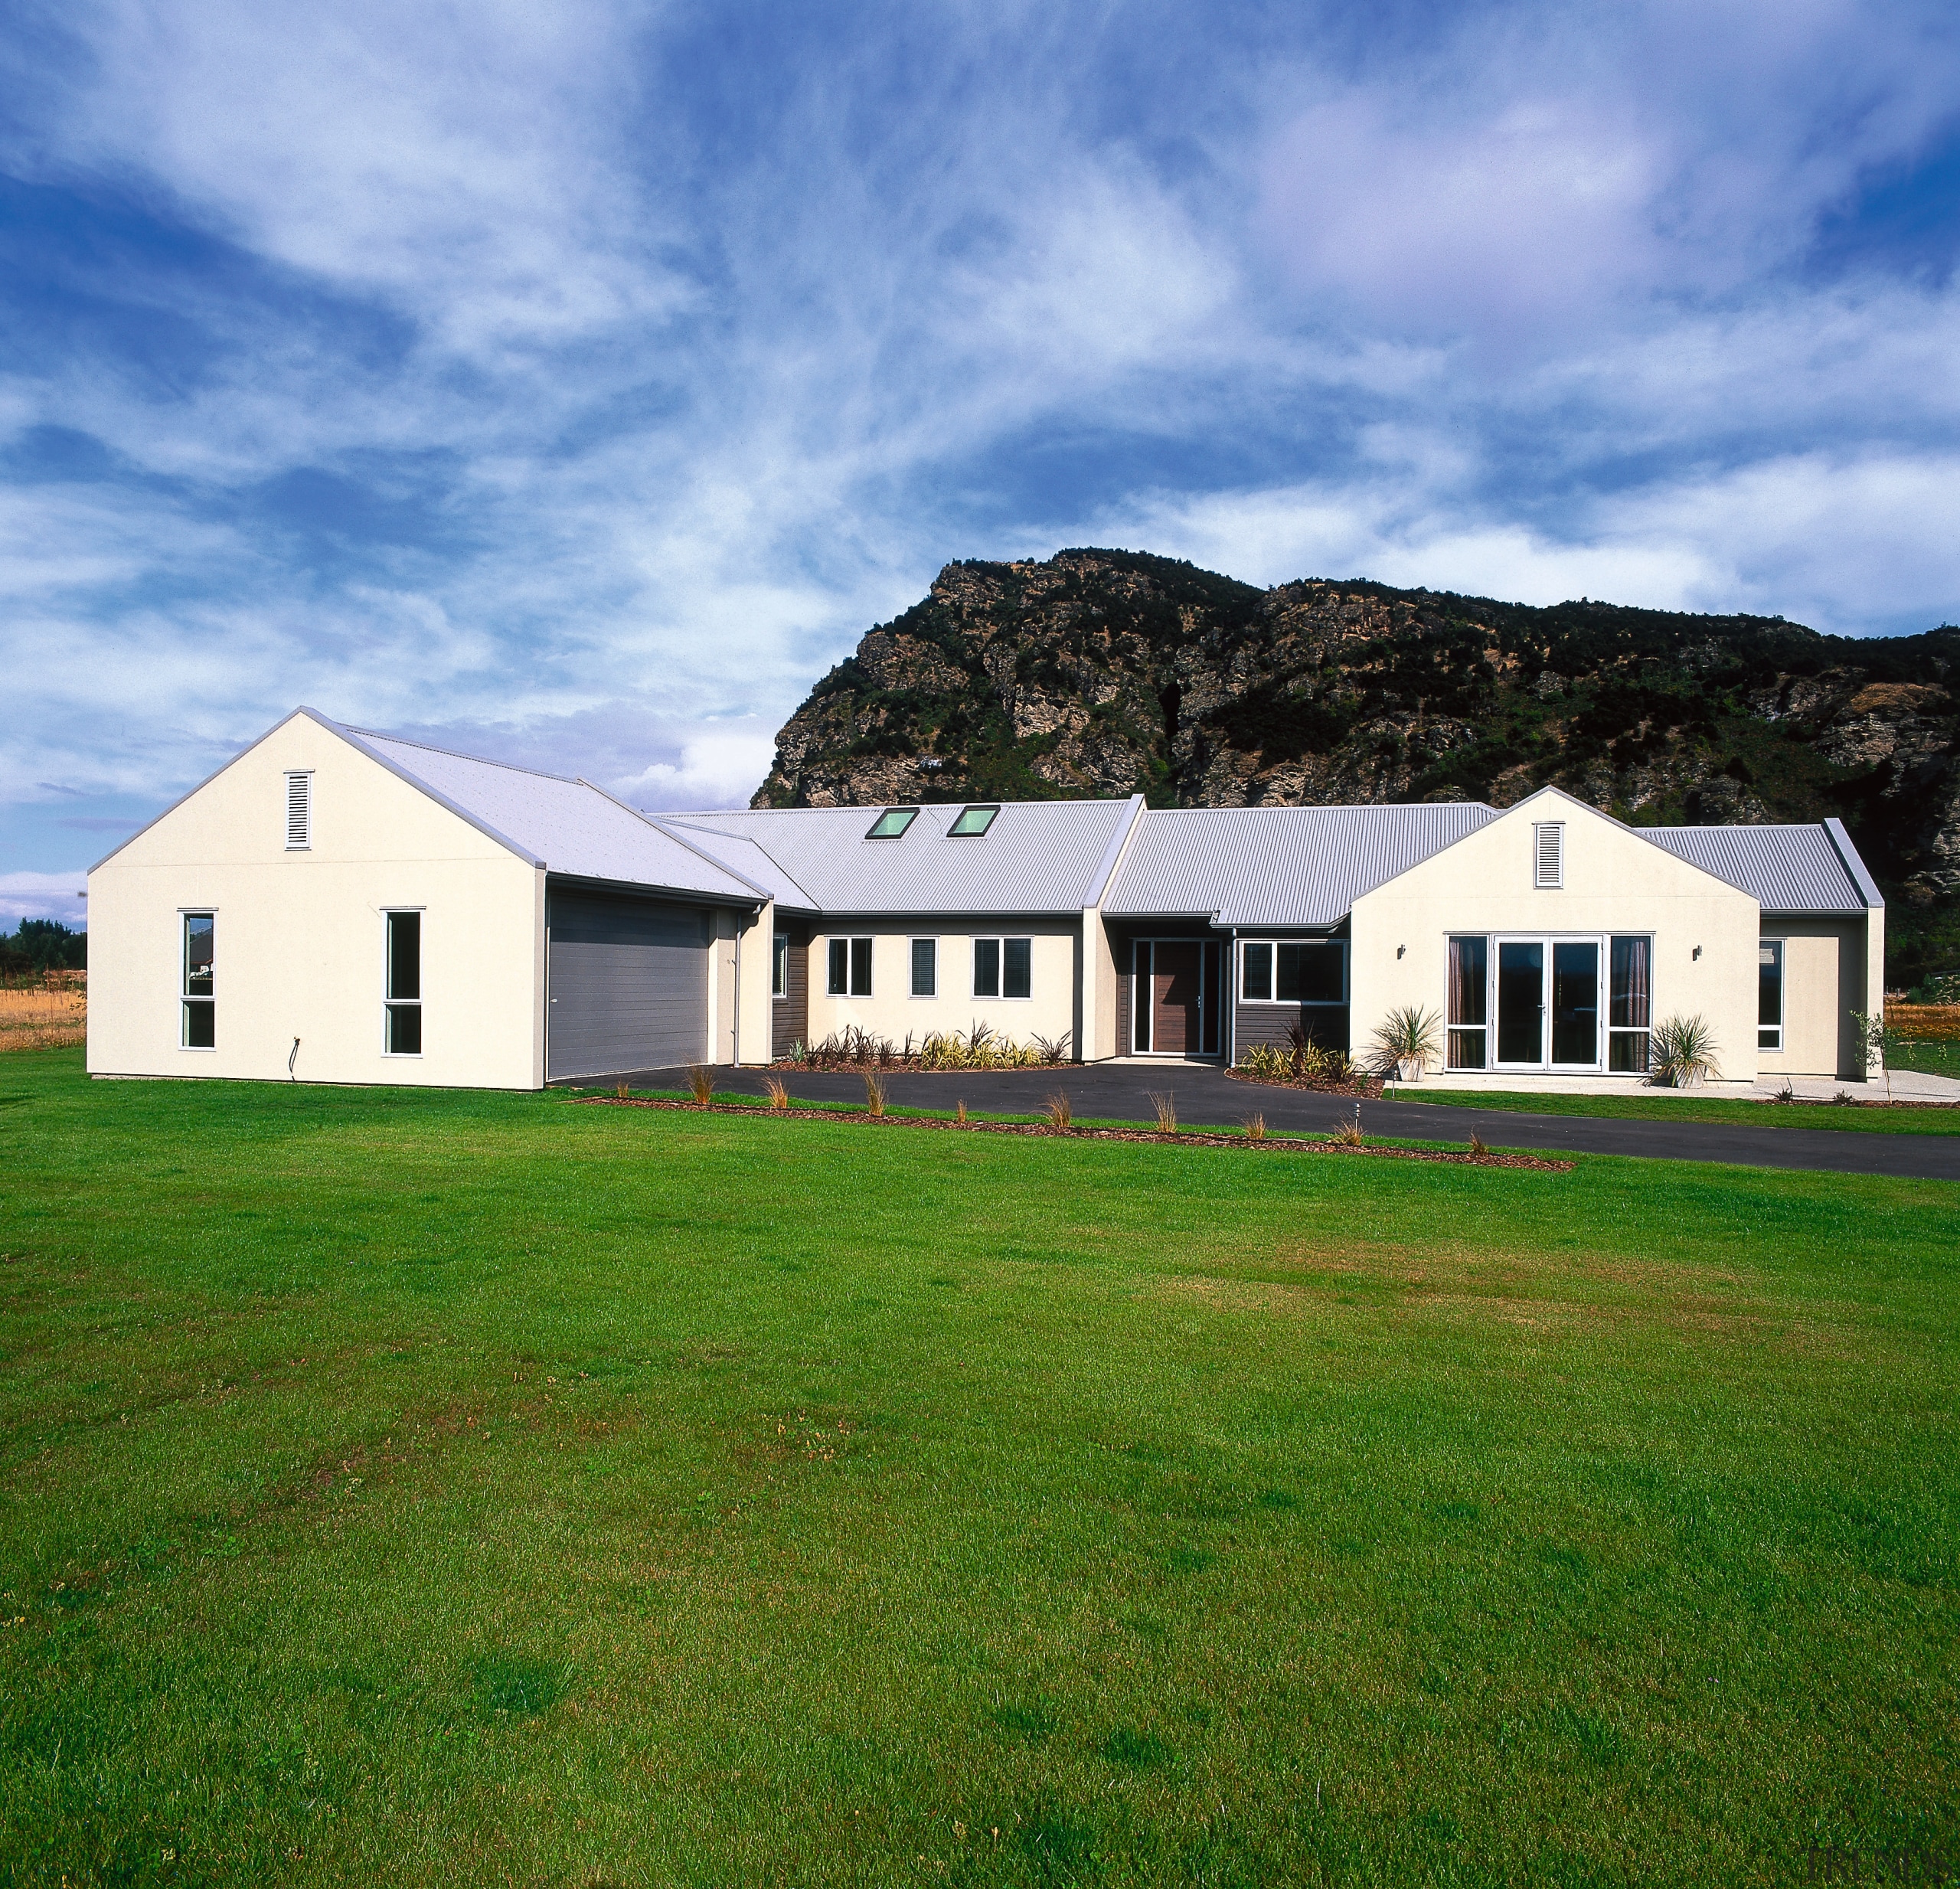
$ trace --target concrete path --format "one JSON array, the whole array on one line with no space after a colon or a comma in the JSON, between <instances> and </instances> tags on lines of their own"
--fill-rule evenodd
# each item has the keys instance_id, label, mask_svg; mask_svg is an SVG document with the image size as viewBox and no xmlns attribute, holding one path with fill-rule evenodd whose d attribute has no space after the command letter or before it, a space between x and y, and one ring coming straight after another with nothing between
<instances>
[{"instance_id":1,"label":"concrete path","mask_svg":"<svg viewBox=\"0 0 1960 1889\"><path fill-rule=\"evenodd\" d=\"M1362 1103L1364 1130L1384 1137L1465 1142L1475 1129L1491 1146L1713 1162L1762 1167L1960 1181L1960 1136L1533 1114L1397 1100ZM976 1111L1006 1113L1038 1113L1051 1093L1066 1092L1076 1116L1149 1123L1155 1116L1151 1091L1173 1093L1180 1121L1187 1126L1236 1126L1257 1110L1272 1129L1325 1132L1352 1116L1354 1102L1346 1098L1238 1082L1214 1066L1115 1064L1020 1071L890 1074L886 1080L893 1103L950 1110L960 1099ZM857 1074L778 1071L797 1099L862 1103L864 1081ZM714 1072L718 1090L761 1094L765 1071L723 1067ZM626 1079L637 1088L687 1089L684 1070L645 1070L590 1087Z\"/></svg>"}]
</instances>

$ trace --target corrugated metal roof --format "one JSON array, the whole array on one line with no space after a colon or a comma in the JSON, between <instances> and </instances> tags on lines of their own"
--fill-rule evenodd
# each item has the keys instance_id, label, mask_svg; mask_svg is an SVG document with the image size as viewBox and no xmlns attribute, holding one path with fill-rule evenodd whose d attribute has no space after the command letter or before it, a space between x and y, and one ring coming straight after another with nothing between
<instances>
[{"instance_id":1,"label":"corrugated metal roof","mask_svg":"<svg viewBox=\"0 0 1960 1889\"><path fill-rule=\"evenodd\" d=\"M1766 912L1780 913L1863 913L1871 904L1883 903L1847 836L1839 843L1824 825L1640 827L1632 829L1677 856L1756 897ZM1859 882L1861 876L1871 892L1869 901Z\"/></svg>"},{"instance_id":2,"label":"corrugated metal roof","mask_svg":"<svg viewBox=\"0 0 1960 1889\"><path fill-rule=\"evenodd\" d=\"M747 836L723 832L704 825L691 816L684 819L666 816L652 816L663 831L672 832L746 878L766 888L779 904L787 909L814 911L818 909L815 900L759 843Z\"/></svg>"},{"instance_id":3,"label":"corrugated metal roof","mask_svg":"<svg viewBox=\"0 0 1960 1889\"><path fill-rule=\"evenodd\" d=\"M344 729L349 738L543 862L550 871L575 877L693 894L747 904L759 903L763 894L730 871L586 783L507 766L361 730Z\"/></svg>"},{"instance_id":4,"label":"corrugated metal roof","mask_svg":"<svg viewBox=\"0 0 1960 1889\"><path fill-rule=\"evenodd\" d=\"M1109 851L1137 810L1132 800L1005 802L987 833L975 838L950 838L946 832L961 809L959 803L924 806L901 838L872 841L864 837L881 809L877 807L742 810L668 816L677 825L708 829L755 842L805 892L808 905L823 912L867 916L916 913L1027 914L1079 911L1093 901Z\"/></svg>"},{"instance_id":5,"label":"corrugated metal roof","mask_svg":"<svg viewBox=\"0 0 1960 1889\"><path fill-rule=\"evenodd\" d=\"M1344 918L1358 897L1498 817L1480 802L1348 806L1153 810L1147 812L1116 875L1104 910L1123 917L1202 916L1226 927L1287 928L1328 927Z\"/></svg>"}]
</instances>

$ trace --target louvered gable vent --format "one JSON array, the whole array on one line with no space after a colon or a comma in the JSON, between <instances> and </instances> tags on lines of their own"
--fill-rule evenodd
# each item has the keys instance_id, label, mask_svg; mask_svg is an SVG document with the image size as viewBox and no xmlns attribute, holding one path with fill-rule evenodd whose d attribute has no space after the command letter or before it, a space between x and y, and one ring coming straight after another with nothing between
<instances>
[{"instance_id":1,"label":"louvered gable vent","mask_svg":"<svg viewBox=\"0 0 1960 1889\"><path fill-rule=\"evenodd\" d=\"M1534 825L1534 887L1543 890L1562 888L1564 825L1561 822L1545 822Z\"/></svg>"},{"instance_id":2,"label":"louvered gable vent","mask_svg":"<svg viewBox=\"0 0 1960 1889\"><path fill-rule=\"evenodd\" d=\"M311 772L290 771L285 775L286 793L286 850L310 850Z\"/></svg>"}]
</instances>

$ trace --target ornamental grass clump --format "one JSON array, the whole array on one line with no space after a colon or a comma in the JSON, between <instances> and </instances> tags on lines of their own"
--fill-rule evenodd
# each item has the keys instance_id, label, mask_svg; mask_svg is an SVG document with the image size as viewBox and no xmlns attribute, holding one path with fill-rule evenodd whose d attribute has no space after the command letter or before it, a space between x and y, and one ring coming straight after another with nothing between
<instances>
[{"instance_id":1,"label":"ornamental grass clump","mask_svg":"<svg viewBox=\"0 0 1960 1889\"><path fill-rule=\"evenodd\" d=\"M1246 1138L1252 1142L1263 1142L1266 1137L1266 1125L1263 1113L1255 1113L1243 1119Z\"/></svg>"},{"instance_id":2,"label":"ornamental grass clump","mask_svg":"<svg viewBox=\"0 0 1960 1889\"><path fill-rule=\"evenodd\" d=\"M1154 1107L1157 1128L1161 1133L1174 1134L1178 1132L1178 1125L1174 1092L1146 1092Z\"/></svg>"},{"instance_id":3,"label":"ornamental grass clump","mask_svg":"<svg viewBox=\"0 0 1960 1889\"><path fill-rule=\"evenodd\" d=\"M686 1073L689 1087L695 1102L703 1106L707 1106L712 1100L714 1084L713 1072L707 1066L697 1063L688 1065Z\"/></svg>"},{"instance_id":4,"label":"ornamental grass clump","mask_svg":"<svg viewBox=\"0 0 1960 1889\"><path fill-rule=\"evenodd\" d=\"M771 1110L786 1110L790 1100L786 1083L779 1077L772 1075L764 1078L764 1088Z\"/></svg>"},{"instance_id":5,"label":"ornamental grass clump","mask_svg":"<svg viewBox=\"0 0 1960 1889\"><path fill-rule=\"evenodd\" d=\"M1391 1008L1373 1033L1377 1064L1381 1074L1395 1073L1404 1081L1417 1080L1429 1067L1440 1064L1442 1053L1442 1020L1438 1011L1412 1005Z\"/></svg>"},{"instance_id":6,"label":"ornamental grass clump","mask_svg":"<svg viewBox=\"0 0 1960 1889\"><path fill-rule=\"evenodd\" d=\"M1072 1123L1072 1110L1070 1099L1065 1093L1057 1090L1047 1096L1044 1111L1046 1121L1051 1129L1058 1132L1067 1130Z\"/></svg>"},{"instance_id":7,"label":"ornamental grass clump","mask_svg":"<svg viewBox=\"0 0 1960 1889\"><path fill-rule=\"evenodd\" d=\"M1698 1014L1692 1018L1670 1017L1656 1024L1650 1038L1650 1080L1655 1085L1685 1089L1720 1077L1717 1058L1720 1050L1709 1024Z\"/></svg>"},{"instance_id":8,"label":"ornamental grass clump","mask_svg":"<svg viewBox=\"0 0 1960 1889\"><path fill-rule=\"evenodd\" d=\"M886 1113L887 1093L886 1081L881 1072L867 1070L863 1077L866 1093L867 1112L873 1118L883 1118Z\"/></svg>"}]
</instances>

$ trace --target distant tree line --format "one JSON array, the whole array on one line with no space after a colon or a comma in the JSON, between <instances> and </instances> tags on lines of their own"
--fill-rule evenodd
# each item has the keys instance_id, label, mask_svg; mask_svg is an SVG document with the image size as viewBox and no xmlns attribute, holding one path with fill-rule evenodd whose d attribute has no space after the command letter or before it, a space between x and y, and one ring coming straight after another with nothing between
<instances>
[{"instance_id":1,"label":"distant tree line","mask_svg":"<svg viewBox=\"0 0 1960 1889\"><path fill-rule=\"evenodd\" d=\"M87 933L72 930L57 920L26 917L13 934L0 933L0 976L12 978L42 972L50 969L84 969L87 963Z\"/></svg>"}]
</instances>

